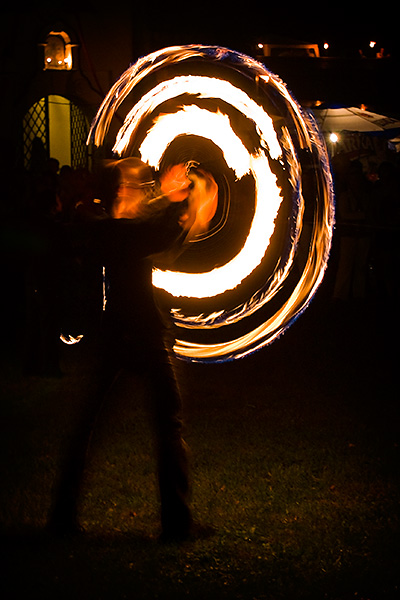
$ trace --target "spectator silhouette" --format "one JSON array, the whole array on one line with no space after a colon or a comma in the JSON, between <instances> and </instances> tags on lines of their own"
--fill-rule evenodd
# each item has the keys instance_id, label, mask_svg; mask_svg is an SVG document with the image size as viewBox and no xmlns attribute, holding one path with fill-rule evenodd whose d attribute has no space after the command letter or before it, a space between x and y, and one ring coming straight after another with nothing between
<instances>
[{"instance_id":1,"label":"spectator silhouette","mask_svg":"<svg viewBox=\"0 0 400 600\"><path fill-rule=\"evenodd\" d=\"M400 181L398 172L394 164L387 162L382 162L378 169L378 180L375 184L373 193L375 218L377 225L373 252L376 275L377 292L383 300L398 301L400 293L397 271L400 257L399 248L400 191Z\"/></svg>"},{"instance_id":2,"label":"spectator silhouette","mask_svg":"<svg viewBox=\"0 0 400 600\"><path fill-rule=\"evenodd\" d=\"M25 374L55 377L62 375L59 364L59 338L60 332L65 268L68 252L68 242L63 228L57 217L60 208L57 199L57 179L58 161L51 159L43 164L41 160L33 163L30 199L30 208L26 234L25 289L26 310L25 341L23 365Z\"/></svg>"},{"instance_id":3,"label":"spectator silhouette","mask_svg":"<svg viewBox=\"0 0 400 600\"><path fill-rule=\"evenodd\" d=\"M359 161L352 161L349 166L342 183L342 187L337 198L337 229L339 236L339 257L333 295L335 300L343 301L348 299L363 300L366 294L368 266L368 260L371 243L370 216L370 195L369 184L363 174L362 165Z\"/></svg>"}]
</instances>

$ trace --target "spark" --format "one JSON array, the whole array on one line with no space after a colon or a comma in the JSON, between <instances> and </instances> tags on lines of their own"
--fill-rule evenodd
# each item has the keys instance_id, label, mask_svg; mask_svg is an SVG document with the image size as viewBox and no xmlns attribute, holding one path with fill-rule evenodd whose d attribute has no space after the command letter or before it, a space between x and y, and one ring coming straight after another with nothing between
<instances>
[{"instance_id":1,"label":"spark","mask_svg":"<svg viewBox=\"0 0 400 600\"><path fill-rule=\"evenodd\" d=\"M63 334L60 334L60 340L67 345L74 345L80 342L81 340L84 336L82 335L73 336L68 334L67 335Z\"/></svg>"}]
</instances>

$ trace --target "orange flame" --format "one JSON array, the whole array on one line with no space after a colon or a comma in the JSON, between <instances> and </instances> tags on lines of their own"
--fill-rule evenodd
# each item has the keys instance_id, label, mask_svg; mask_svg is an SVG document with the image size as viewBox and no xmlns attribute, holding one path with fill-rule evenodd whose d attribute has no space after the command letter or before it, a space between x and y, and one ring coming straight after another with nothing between
<instances>
[{"instance_id":1,"label":"orange flame","mask_svg":"<svg viewBox=\"0 0 400 600\"><path fill-rule=\"evenodd\" d=\"M168 197L171 202L179 202L188 199L188 209L181 219L181 224L184 230L188 231L186 241L207 230L209 224L216 212L218 201L218 187L214 179L211 174L202 169L198 169L188 172L188 166L181 163L168 168L165 172L160 175L161 191Z\"/></svg>"},{"instance_id":2,"label":"orange flame","mask_svg":"<svg viewBox=\"0 0 400 600\"><path fill-rule=\"evenodd\" d=\"M245 355L270 343L280 335L305 308L321 282L327 263L331 242L334 219L333 188L326 149L312 118L304 112L279 78L253 59L220 47L191 45L166 48L140 59L125 72L112 88L100 108L92 126L90 137L97 146L101 144L117 109L137 84L156 71L158 82L134 104L116 136L113 151L120 156L126 155L143 122L155 114L143 140L138 137L137 148L142 160L155 169L159 169L166 150L177 136L192 135L208 139L221 150L226 164L234 173L237 181L248 175L254 182L254 215L243 247L230 261L209 271L199 273L153 270L153 285L169 292L175 299L177 308L171 309L175 322L181 329L183 339L177 339L174 349L177 355L192 360L224 360ZM278 263L266 285L233 310L220 310L206 314L185 314L179 307L179 297L185 297L185 307L192 298L211 298L237 287L264 260L287 186L282 187L270 163L271 159L280 163L286 175L289 190L293 192L293 227L290 232L291 247L284 260ZM161 175L161 190L173 202L187 200L188 208L182 224L187 232L187 240L208 229L218 205L218 187L211 174L198 168L190 169L180 163ZM267 318L256 327L255 320L251 322L252 329L234 338L224 335L222 341L195 343L187 330L225 327L255 313L282 289L285 284L290 293L279 309ZM230 120L230 114L239 114L254 126L259 142L251 152ZM192 59L209 62L210 76L189 74L187 64L174 78L165 67L180 64ZM313 159L315 184L318 191L314 196L303 194L303 159L305 155ZM254 79L256 94L250 84L245 90L235 85L231 77L223 78L224 67L232 68L236 71L242 71L250 83ZM296 278L289 280L301 243L307 244L308 255ZM276 115L268 114L269 103L262 100L271 93L277 101ZM306 202L313 215L310 235L304 221ZM162 107L172 100L175 104L175 112L164 112ZM208 99L217 100L217 111L209 109Z\"/></svg>"},{"instance_id":3,"label":"orange flame","mask_svg":"<svg viewBox=\"0 0 400 600\"><path fill-rule=\"evenodd\" d=\"M168 197L171 202L179 202L185 200L188 196L191 183L190 179L188 179L185 165L181 164L177 164L168 169L160 176L161 190Z\"/></svg>"},{"instance_id":4,"label":"orange flame","mask_svg":"<svg viewBox=\"0 0 400 600\"><path fill-rule=\"evenodd\" d=\"M196 217L191 229L190 233L194 235L206 230L209 224L216 212L218 201L218 187L214 179L211 174L201 169L199 169L194 172L190 173L189 177L192 181L194 185L189 195L189 211L195 211Z\"/></svg>"}]
</instances>

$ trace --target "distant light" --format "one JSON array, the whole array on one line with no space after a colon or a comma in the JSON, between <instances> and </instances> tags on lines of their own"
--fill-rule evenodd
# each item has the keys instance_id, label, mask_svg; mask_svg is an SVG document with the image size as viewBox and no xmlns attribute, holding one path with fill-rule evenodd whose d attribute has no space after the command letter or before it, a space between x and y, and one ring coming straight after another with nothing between
<instances>
[{"instance_id":1,"label":"distant light","mask_svg":"<svg viewBox=\"0 0 400 600\"><path fill-rule=\"evenodd\" d=\"M259 49L263 49L264 45L265 44L259 43L258 42L258 47Z\"/></svg>"},{"instance_id":2,"label":"distant light","mask_svg":"<svg viewBox=\"0 0 400 600\"><path fill-rule=\"evenodd\" d=\"M370 41L369 46L371 47L369 48L374 48L376 45L376 41Z\"/></svg>"},{"instance_id":3,"label":"distant light","mask_svg":"<svg viewBox=\"0 0 400 600\"><path fill-rule=\"evenodd\" d=\"M64 32L50 31L44 44L40 44L44 47L44 69L63 70L68 70L72 69L72 49L75 45L71 43L69 36Z\"/></svg>"},{"instance_id":4,"label":"distant light","mask_svg":"<svg viewBox=\"0 0 400 600\"><path fill-rule=\"evenodd\" d=\"M325 42L323 45L323 48L326 50L328 50L329 46L329 43Z\"/></svg>"},{"instance_id":5,"label":"distant light","mask_svg":"<svg viewBox=\"0 0 400 600\"><path fill-rule=\"evenodd\" d=\"M335 133L331 133L329 137L330 141L333 143L337 143L339 140L339 136Z\"/></svg>"}]
</instances>

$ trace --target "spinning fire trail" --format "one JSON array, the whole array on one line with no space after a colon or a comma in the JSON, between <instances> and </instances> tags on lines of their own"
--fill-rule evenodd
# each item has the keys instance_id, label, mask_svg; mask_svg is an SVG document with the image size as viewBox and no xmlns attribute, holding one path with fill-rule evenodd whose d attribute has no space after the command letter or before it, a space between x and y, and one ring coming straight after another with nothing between
<instances>
[{"instance_id":1,"label":"spinning fire trail","mask_svg":"<svg viewBox=\"0 0 400 600\"><path fill-rule=\"evenodd\" d=\"M307 306L323 277L330 249L334 216L332 182L325 145L312 116L303 112L282 81L254 59L224 48L193 45L167 48L142 58L125 72L108 93L92 125L90 139L99 147L114 129L116 111L125 112L125 122L115 134L113 150L117 157L137 156L160 172L160 179L176 165L196 165L191 175L213 190L198 207L198 219L203 221L179 257L169 269L158 265L153 272L153 282L162 303L169 307L179 332L174 349L178 357L196 361L220 361L241 357L270 343L278 337Z\"/></svg>"}]
</instances>

